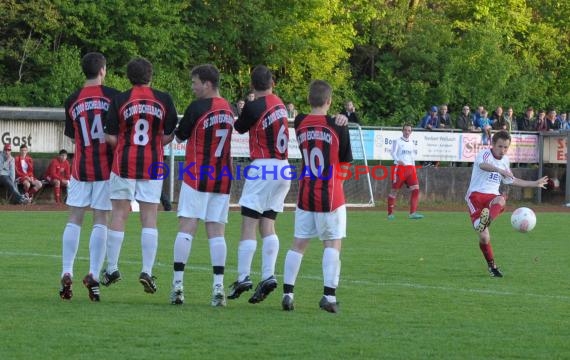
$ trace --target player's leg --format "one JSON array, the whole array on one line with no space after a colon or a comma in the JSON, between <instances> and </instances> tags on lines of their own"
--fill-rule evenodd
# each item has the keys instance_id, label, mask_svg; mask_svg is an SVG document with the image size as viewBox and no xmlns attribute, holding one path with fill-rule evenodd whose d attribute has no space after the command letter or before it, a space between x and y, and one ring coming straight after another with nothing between
<instances>
[{"instance_id":1,"label":"player's leg","mask_svg":"<svg viewBox=\"0 0 570 360\"><path fill-rule=\"evenodd\" d=\"M392 181L391 190L388 196L387 201L387 206L388 220L392 220L395 219L394 208L395 210L397 196L399 191L403 184L404 179L400 176L403 168L402 166L391 166L391 177Z\"/></svg>"},{"instance_id":2,"label":"player's leg","mask_svg":"<svg viewBox=\"0 0 570 360\"><path fill-rule=\"evenodd\" d=\"M60 180L54 179L50 181L50 183L53 188L54 196L56 204L62 203L61 202L61 190L60 185L61 187Z\"/></svg>"},{"instance_id":3,"label":"player's leg","mask_svg":"<svg viewBox=\"0 0 570 360\"><path fill-rule=\"evenodd\" d=\"M479 233L479 245L482 253L487 263L489 273L491 277L503 277L503 275L499 268L495 263L494 254L490 239L490 234L488 226L486 229Z\"/></svg>"},{"instance_id":4,"label":"player's leg","mask_svg":"<svg viewBox=\"0 0 570 360\"><path fill-rule=\"evenodd\" d=\"M292 245L286 255L284 263L284 271L282 307L284 311L290 311L294 310L294 288L304 254L309 244L309 240L318 235L315 222L315 214L301 209L297 208L295 214L295 219L294 240Z\"/></svg>"},{"instance_id":5,"label":"player's leg","mask_svg":"<svg viewBox=\"0 0 570 360\"><path fill-rule=\"evenodd\" d=\"M226 297L223 283L224 279L225 267L227 255L227 246L225 236L225 225L228 221L229 203L230 198L228 194L222 194L208 193L208 202L206 218L206 231L208 238L213 275L212 294L211 306L226 306Z\"/></svg>"},{"instance_id":6,"label":"player's leg","mask_svg":"<svg viewBox=\"0 0 570 360\"><path fill-rule=\"evenodd\" d=\"M409 188L411 192L410 199L410 206L409 219L421 219L425 216L416 212L419 204L420 191L419 190L419 182L418 180L415 166L406 166L405 175L405 181Z\"/></svg>"},{"instance_id":7,"label":"player's leg","mask_svg":"<svg viewBox=\"0 0 570 360\"><path fill-rule=\"evenodd\" d=\"M134 200L135 188L135 180L123 178L111 173L109 184L110 197L112 206L111 217L107 234L107 244L106 248L107 266L101 277L101 284L108 286L120 279L120 274L118 264L124 236L125 224L131 210L131 201Z\"/></svg>"},{"instance_id":8,"label":"player's leg","mask_svg":"<svg viewBox=\"0 0 570 360\"><path fill-rule=\"evenodd\" d=\"M497 196L491 201L489 205L490 221L492 221L497 218L500 214L504 212L506 204L506 200L504 196L500 195L498 196Z\"/></svg>"},{"instance_id":9,"label":"player's leg","mask_svg":"<svg viewBox=\"0 0 570 360\"><path fill-rule=\"evenodd\" d=\"M61 283L60 296L64 299L69 299L73 296L72 289L72 284L74 261L76 257L80 239L81 228L83 221L86 208L89 204L90 197L89 196L90 192L86 188L84 183L76 181L72 184L70 196L68 200L69 210L69 214L68 221L64 229L62 236L62 264Z\"/></svg>"},{"instance_id":10,"label":"player's leg","mask_svg":"<svg viewBox=\"0 0 570 360\"><path fill-rule=\"evenodd\" d=\"M319 303L320 308L328 312L335 313L339 311L338 302L336 296L336 291L339 283L341 263L340 258L342 239L346 237L346 210L345 206L341 206L333 212L326 214L319 214L320 219L317 222L317 227L320 237L323 241L324 248L322 261L323 277L323 296Z\"/></svg>"},{"instance_id":11,"label":"player's leg","mask_svg":"<svg viewBox=\"0 0 570 360\"><path fill-rule=\"evenodd\" d=\"M158 232L157 223L158 207L162 190L162 180L137 180L136 184L135 199L140 203L140 218L142 227L141 234L142 264L141 273L139 277L139 281L143 286L145 292L152 294L156 292L157 287L154 281L153 268L155 262L158 246Z\"/></svg>"}]
</instances>

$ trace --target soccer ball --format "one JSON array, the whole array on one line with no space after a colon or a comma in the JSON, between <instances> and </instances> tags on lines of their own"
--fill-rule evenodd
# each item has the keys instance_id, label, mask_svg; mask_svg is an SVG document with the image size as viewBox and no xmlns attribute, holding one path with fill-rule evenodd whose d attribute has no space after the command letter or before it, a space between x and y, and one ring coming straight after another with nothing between
<instances>
[{"instance_id":1,"label":"soccer ball","mask_svg":"<svg viewBox=\"0 0 570 360\"><path fill-rule=\"evenodd\" d=\"M525 233L530 232L535 227L536 223L536 217L534 212L530 208L522 207L515 210L512 214L511 219L511 223L514 229L520 232Z\"/></svg>"}]
</instances>

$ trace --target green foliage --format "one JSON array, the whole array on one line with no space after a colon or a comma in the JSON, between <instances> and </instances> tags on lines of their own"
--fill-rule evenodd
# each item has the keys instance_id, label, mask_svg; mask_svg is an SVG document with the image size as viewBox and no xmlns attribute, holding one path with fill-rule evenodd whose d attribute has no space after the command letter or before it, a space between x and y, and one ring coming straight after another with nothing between
<instances>
[{"instance_id":1,"label":"green foliage","mask_svg":"<svg viewBox=\"0 0 570 360\"><path fill-rule=\"evenodd\" d=\"M365 124L392 125L411 120L417 121L431 104L448 103L452 113L466 103L483 105L492 110L498 105L514 107L517 113L530 104L538 108L553 107L563 111L570 109L570 3L551 0L434 0L426 1L342 0L280 1L272 0L148 1L106 0L95 2L64 0L0 1L0 105L61 106L61 100L83 82L78 69L79 58L88 51L102 51L108 59L108 84L124 90L130 86L124 78L126 63L134 56L145 56L156 66L153 86L171 92L180 110L193 99L188 76L191 67L204 63L214 63L222 73L222 94L232 102L244 97L249 89L249 74L254 65L265 64L274 70L277 82L276 92L287 102L291 101L302 111L307 111L306 96L309 81L319 78L329 81L335 88L333 110L341 110L344 100L353 100Z\"/></svg>"}]
</instances>

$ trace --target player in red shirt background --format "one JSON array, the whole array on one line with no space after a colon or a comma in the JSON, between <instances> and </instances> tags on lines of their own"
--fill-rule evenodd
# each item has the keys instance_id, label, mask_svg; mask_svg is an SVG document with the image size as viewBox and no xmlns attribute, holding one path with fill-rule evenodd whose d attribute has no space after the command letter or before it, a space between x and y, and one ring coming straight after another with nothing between
<instances>
[{"instance_id":1,"label":"player in red shirt background","mask_svg":"<svg viewBox=\"0 0 570 360\"><path fill-rule=\"evenodd\" d=\"M69 183L70 177L70 165L67 159L68 152L63 148L59 153L58 156L51 160L46 171L45 178L53 187L55 198L56 204L61 204L61 187L67 187Z\"/></svg>"},{"instance_id":2,"label":"player in red shirt background","mask_svg":"<svg viewBox=\"0 0 570 360\"><path fill-rule=\"evenodd\" d=\"M24 194L28 199L32 200L34 194L38 192L42 187L41 181L36 178L34 174L34 167L33 160L29 154L27 145L24 144L20 146L20 154L15 157L15 164L16 180L18 184L22 184L23 188Z\"/></svg>"}]
</instances>

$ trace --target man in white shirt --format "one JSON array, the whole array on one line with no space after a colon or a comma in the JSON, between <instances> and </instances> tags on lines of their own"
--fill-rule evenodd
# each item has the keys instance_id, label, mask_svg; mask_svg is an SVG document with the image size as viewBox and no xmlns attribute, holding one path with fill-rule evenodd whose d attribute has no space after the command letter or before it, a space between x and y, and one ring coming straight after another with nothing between
<instances>
[{"instance_id":1,"label":"man in white shirt","mask_svg":"<svg viewBox=\"0 0 570 360\"><path fill-rule=\"evenodd\" d=\"M479 245L488 266L488 270L491 277L503 277L502 273L495 263L493 251L490 241L489 227L492 221L504 211L507 199L498 191L501 183L522 187L535 187L544 188L549 180L546 176L534 181L522 180L514 177L510 169L510 161L506 154L511 142L511 135L506 131L499 131L492 136L492 148L483 150L477 155L473 168L469 187L466 195L466 199L473 227L479 234Z\"/></svg>"},{"instance_id":2,"label":"man in white shirt","mask_svg":"<svg viewBox=\"0 0 570 360\"><path fill-rule=\"evenodd\" d=\"M401 187L405 184L411 189L410 206L410 210L409 219L421 219L425 216L416 212L419 201L419 184L416 171L415 162L415 156L417 152L414 141L410 139L412 128L411 124L405 124L402 129L402 136L398 139L393 140L391 154L394 160L395 165L392 170L391 176L392 180L392 188L388 198L388 220L392 220L396 218L393 212L396 204L397 195Z\"/></svg>"}]
</instances>

